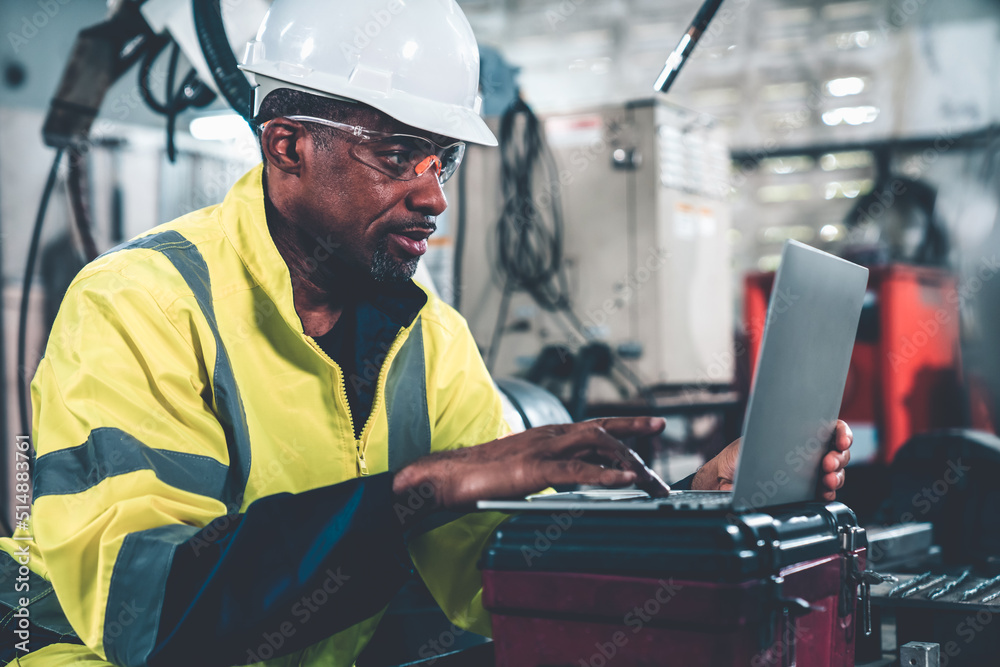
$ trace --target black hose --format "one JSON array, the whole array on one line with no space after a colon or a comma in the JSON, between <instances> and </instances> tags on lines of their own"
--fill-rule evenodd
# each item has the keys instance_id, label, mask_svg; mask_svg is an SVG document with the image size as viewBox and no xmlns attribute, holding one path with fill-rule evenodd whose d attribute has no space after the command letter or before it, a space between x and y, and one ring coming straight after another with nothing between
<instances>
[{"instance_id":1,"label":"black hose","mask_svg":"<svg viewBox=\"0 0 1000 667\"><path fill-rule=\"evenodd\" d=\"M92 219L87 194L87 154L78 150L72 150L69 156L67 176L67 188L69 192L72 212L79 239L87 263L93 260L99 255L92 231Z\"/></svg>"},{"instance_id":2,"label":"black hose","mask_svg":"<svg viewBox=\"0 0 1000 667\"><path fill-rule=\"evenodd\" d=\"M19 312L18 335L18 368L19 388L18 395L22 435L30 435L32 426L29 405L29 386L26 370L27 327L29 299L44 219L58 173L58 168L64 152L64 148L59 148L56 152L40 202L31 238L22 286L22 293Z\"/></svg>"},{"instance_id":3,"label":"black hose","mask_svg":"<svg viewBox=\"0 0 1000 667\"><path fill-rule=\"evenodd\" d=\"M166 117L167 149L168 160L172 163L176 161L176 147L175 142L177 117L188 108L206 106L214 100L215 96L211 89L198 79L196 70L191 68L177 87L175 83L181 50L179 44L174 42L167 69L165 101L161 103L152 92L149 79L153 67L158 57L171 42L170 38L158 37L151 42L145 54L139 73L139 88L144 100L151 110Z\"/></svg>"},{"instance_id":4,"label":"black hose","mask_svg":"<svg viewBox=\"0 0 1000 667\"><path fill-rule=\"evenodd\" d=\"M152 68L158 57L169 44L171 40L165 37L158 37L151 41L143 57L139 72L139 89L146 104L155 112L166 116L169 112L169 98L166 104L162 104L155 98L150 87L149 78Z\"/></svg>"},{"instance_id":5,"label":"black hose","mask_svg":"<svg viewBox=\"0 0 1000 667\"><path fill-rule=\"evenodd\" d=\"M500 344L508 316L509 305L512 291L509 287L505 287L502 295L497 317L485 361L487 371L492 375L494 366L499 353Z\"/></svg>"},{"instance_id":6,"label":"black hose","mask_svg":"<svg viewBox=\"0 0 1000 667\"><path fill-rule=\"evenodd\" d=\"M195 27L200 46L217 87L233 109L248 121L251 117L251 87L244 74L239 70L225 31L221 10L221 0L192 0Z\"/></svg>"},{"instance_id":7,"label":"black hose","mask_svg":"<svg viewBox=\"0 0 1000 667\"><path fill-rule=\"evenodd\" d=\"M176 159L175 134L176 118L180 110L176 99L175 84L176 72L180 54L180 46L175 41L170 57L167 73L166 89L167 103L167 112L166 116L167 122L166 130L167 134L167 156L170 162L174 163Z\"/></svg>"}]
</instances>

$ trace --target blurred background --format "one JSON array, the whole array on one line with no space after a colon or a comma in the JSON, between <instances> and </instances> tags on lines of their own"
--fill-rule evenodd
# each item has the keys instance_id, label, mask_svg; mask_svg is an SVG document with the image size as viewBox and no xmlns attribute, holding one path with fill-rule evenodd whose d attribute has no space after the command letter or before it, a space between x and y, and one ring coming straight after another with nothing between
<instances>
[{"instance_id":1,"label":"blurred background","mask_svg":"<svg viewBox=\"0 0 1000 667\"><path fill-rule=\"evenodd\" d=\"M484 112L495 131L518 94L548 140L548 157L526 184L503 183L501 150L471 148L424 263L440 293L467 317L494 375L525 377L554 391L576 419L654 405L671 420L666 437L648 452L668 479L680 476L738 435L761 319L783 241L791 238L883 268L873 274L867 336L871 354L856 359L844 404L857 438L855 462L885 463L911 434L939 426L993 425L996 333L991 307L997 292L996 179L1000 5L986 0L733 1L722 6L667 94L653 93L652 82L701 4L687 1L565 0L557 2L461 1L481 45ZM6 443L22 432L17 396L19 308L35 220L55 151L44 142L42 128L54 98L106 89L83 148L59 166L39 239L23 339L25 372L30 379L63 291L88 256L180 215L220 201L232 183L259 159L251 133L226 100L213 93L186 2L107 3L96 0L11 0L0 7L6 37L0 45L0 229L2 233ZM220 4L225 28L237 56L267 8L267 0L228 0ZM915 328L887 342L877 326L880 284L918 298L896 314ZM531 224L511 227L504 190L521 186L532 203ZM933 318L939 301L947 320L925 345L912 345L924 309ZM105 33L125 55L111 69L93 46ZM111 16L118 19L76 50L77 33ZM526 262L509 262L525 238L535 250ZM528 131L514 109L512 143Z\"/></svg>"},{"instance_id":2,"label":"blurred background","mask_svg":"<svg viewBox=\"0 0 1000 667\"><path fill-rule=\"evenodd\" d=\"M879 350L855 363L844 404L857 438L855 461L887 463L906 437L934 426L993 425L996 333L992 308L998 259L996 170L1000 5L984 0L936 0L820 2L735 0L722 6L668 94L655 94L651 84L700 4L638 0L468 1L461 3L481 43L484 111L495 131L518 94L541 124L551 157L524 186L537 214L511 234L505 201L501 151L471 147L460 177L448 183L451 202L424 263L440 293L466 316L495 375L526 377L555 391L575 418L621 411L621 405L656 406L672 420L666 440L655 444L658 467L674 479L737 435L764 308L783 240L791 238L883 268L872 275L870 324L858 340ZM107 87L82 149L59 166L38 244L24 340L26 375L30 378L65 287L87 258L160 223L221 200L231 184L259 159L251 134L237 113L197 77L213 82L194 40L189 3L163 0L136 7L93 0L11 0L0 7L6 37L0 45L0 229L2 233L6 443L22 432L17 396L19 307L35 220L55 151L42 140L44 119L68 80L92 96ZM222 1L223 21L236 54L268 7L266 0ZM884 341L876 312L881 282L918 297L897 315L915 330ZM104 28L126 53L113 75L92 45L73 50L80 28L101 24L112 14L119 22ZM939 306L945 321L923 346L912 343L924 309L933 320ZM520 238L535 247L527 266L509 264ZM175 113L162 113L170 99L182 100Z\"/></svg>"},{"instance_id":3,"label":"blurred background","mask_svg":"<svg viewBox=\"0 0 1000 667\"><path fill-rule=\"evenodd\" d=\"M702 4L688 0L459 0L480 42L483 112L502 144L500 150L471 147L458 176L446 184L450 203L424 261L422 277L466 317L494 377L516 379L503 387L528 423L517 380L548 389L568 420L615 414L660 414L669 420L664 436L635 445L666 479L680 479L739 435L773 279L784 240L795 239L869 266L871 277L841 414L855 430L854 457L843 497L869 526L908 524L893 497L908 499L915 482L901 483L893 462L907 444L945 432L961 439L925 447L965 447L991 484L970 488L956 507L937 503L916 521L965 524L962 534L933 538L946 557L996 561L994 547L968 543L971 533L998 534L984 514L970 522L968 507L995 504L996 422L1000 401L1000 231L997 227L1000 102L1000 4L989 0L733 0L723 3L668 92L654 92L653 82ZM18 391L34 371L65 288L87 260L146 229L215 202L260 158L251 134L205 61L188 0L4 0L0 10L0 240L2 247L3 420L5 452L0 452L0 501L8 523L14 516L13 454L27 408ZM238 59L269 4L266 0L225 0L211 4ZM66 150L53 171L57 146Z\"/></svg>"}]
</instances>

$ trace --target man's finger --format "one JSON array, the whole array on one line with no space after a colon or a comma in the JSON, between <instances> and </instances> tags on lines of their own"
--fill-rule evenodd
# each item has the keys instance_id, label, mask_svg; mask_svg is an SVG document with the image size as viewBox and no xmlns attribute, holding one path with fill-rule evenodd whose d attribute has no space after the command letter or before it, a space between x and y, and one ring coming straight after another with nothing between
<instances>
[{"instance_id":1,"label":"man's finger","mask_svg":"<svg viewBox=\"0 0 1000 667\"><path fill-rule=\"evenodd\" d=\"M583 457L600 460L613 466L632 471L636 474L635 482L639 488L654 497L666 496L671 490L655 472L651 470L637 454L604 429L604 423L612 420L592 420L581 423L581 427L570 432L559 438L556 451L563 456L571 456L578 459ZM648 427L659 428L661 424L649 424L646 419Z\"/></svg>"},{"instance_id":2,"label":"man's finger","mask_svg":"<svg viewBox=\"0 0 1000 667\"><path fill-rule=\"evenodd\" d=\"M844 482L844 474L843 470L838 472L828 473L823 476L822 483L825 490L835 491L841 488Z\"/></svg>"},{"instance_id":3,"label":"man's finger","mask_svg":"<svg viewBox=\"0 0 1000 667\"><path fill-rule=\"evenodd\" d=\"M575 424L553 442L553 451L562 455L585 456L614 456L614 452L626 448L624 444L605 430L598 419Z\"/></svg>"},{"instance_id":4,"label":"man's finger","mask_svg":"<svg viewBox=\"0 0 1000 667\"><path fill-rule=\"evenodd\" d=\"M842 420L838 420L833 441L834 447L837 451L844 451L849 449L853 441L853 434L848 424Z\"/></svg>"},{"instance_id":5,"label":"man's finger","mask_svg":"<svg viewBox=\"0 0 1000 667\"><path fill-rule=\"evenodd\" d=\"M580 423L580 428L571 430L553 442L551 451L559 457L567 457L597 459L602 463L617 464L621 467L639 472L645 467L642 459L623 443L604 429L600 424L601 419Z\"/></svg>"},{"instance_id":6,"label":"man's finger","mask_svg":"<svg viewBox=\"0 0 1000 667\"><path fill-rule=\"evenodd\" d=\"M582 425L595 423L613 436L618 438L642 435L653 435L661 432L666 427L664 418L650 417L613 417L590 420L579 423Z\"/></svg>"},{"instance_id":7,"label":"man's finger","mask_svg":"<svg viewBox=\"0 0 1000 667\"><path fill-rule=\"evenodd\" d=\"M824 473L831 473L842 469L846 466L850 459L850 451L841 452L831 451L826 454L822 461L822 468Z\"/></svg>"},{"instance_id":8,"label":"man's finger","mask_svg":"<svg viewBox=\"0 0 1000 667\"><path fill-rule=\"evenodd\" d=\"M586 463L577 459L562 461L549 461L544 464L543 473L548 485L584 484L608 487L622 487L635 483L637 476L636 472L629 470L617 470Z\"/></svg>"}]
</instances>

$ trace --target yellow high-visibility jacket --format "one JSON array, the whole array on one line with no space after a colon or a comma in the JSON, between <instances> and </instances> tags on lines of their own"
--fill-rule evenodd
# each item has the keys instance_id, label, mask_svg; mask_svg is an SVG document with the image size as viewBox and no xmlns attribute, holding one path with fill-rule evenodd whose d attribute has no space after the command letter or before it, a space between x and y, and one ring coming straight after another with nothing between
<instances>
[{"instance_id":1,"label":"yellow high-visibility jacket","mask_svg":"<svg viewBox=\"0 0 1000 667\"><path fill-rule=\"evenodd\" d=\"M388 307L380 316L390 332L380 351L347 380L377 383L370 417L356 440L341 369L303 330L293 304L290 274L267 232L260 165L234 185L222 204L181 217L103 255L80 272L67 292L32 385L36 459L30 541L2 540L3 559L30 544L32 578L40 586L49 581L64 615L83 645L57 643L19 656L22 665L61 665L71 661L123 665L233 664L262 661L269 665L350 665L368 641L388 601L414 566L453 623L487 635L490 622L480 603L481 580L475 561L503 515L469 514L413 538L404 532L402 520L421 507L422 493L393 506L391 473L423 454L487 442L508 433L499 398L462 316L411 282L404 286L413 312Z\"/></svg>"}]
</instances>

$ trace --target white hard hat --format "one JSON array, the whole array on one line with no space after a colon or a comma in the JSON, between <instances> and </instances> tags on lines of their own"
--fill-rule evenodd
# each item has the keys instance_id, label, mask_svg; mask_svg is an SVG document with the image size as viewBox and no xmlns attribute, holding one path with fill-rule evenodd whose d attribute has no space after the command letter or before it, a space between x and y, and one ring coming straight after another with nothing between
<instances>
[{"instance_id":1,"label":"white hard hat","mask_svg":"<svg viewBox=\"0 0 1000 667\"><path fill-rule=\"evenodd\" d=\"M254 97L254 117L267 93L279 88L290 88L328 97L353 100L372 106L403 123L435 134L494 147L498 142L479 114L481 99L478 94L479 54L476 40L467 19L454 0L275 0L260 26L256 39L249 42L240 68L250 74L251 82L257 85Z\"/></svg>"}]
</instances>

